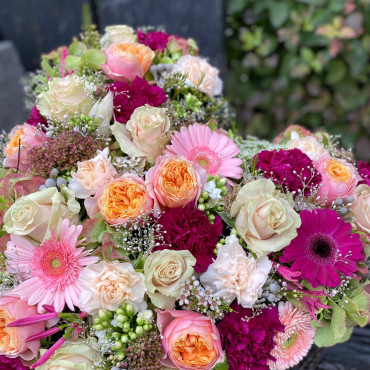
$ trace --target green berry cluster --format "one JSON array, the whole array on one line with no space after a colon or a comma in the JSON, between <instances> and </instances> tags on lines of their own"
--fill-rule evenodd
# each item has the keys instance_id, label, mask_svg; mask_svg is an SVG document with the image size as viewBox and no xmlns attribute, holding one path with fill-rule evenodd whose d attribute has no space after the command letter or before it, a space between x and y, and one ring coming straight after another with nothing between
<instances>
[{"instance_id":1,"label":"green berry cluster","mask_svg":"<svg viewBox=\"0 0 370 370\"><path fill-rule=\"evenodd\" d=\"M145 333L153 329L153 325L149 321L138 315L135 315L134 308L131 304L127 304L123 303L115 312L109 311L99 310L99 316L95 318L93 328L97 331L106 331L106 339L111 339L113 343L111 347L114 353L112 360L121 361L125 358L125 350L129 342L133 342L145 335Z\"/></svg>"},{"instance_id":2,"label":"green berry cluster","mask_svg":"<svg viewBox=\"0 0 370 370\"><path fill-rule=\"evenodd\" d=\"M245 244L243 240L241 239L239 239L238 234L235 228L233 228L230 233L230 235L234 235L236 237L237 241L241 246L245 247ZM216 254L218 253L218 249L225 245L226 243L225 239L223 238L221 238L216 245L216 249L215 247L214 252Z\"/></svg>"},{"instance_id":3,"label":"green berry cluster","mask_svg":"<svg viewBox=\"0 0 370 370\"><path fill-rule=\"evenodd\" d=\"M76 128L83 131L93 132L96 130L96 126L94 123L93 119L89 117L84 114L82 114L79 116L77 115L71 118L70 118L69 122L71 127Z\"/></svg>"},{"instance_id":4,"label":"green berry cluster","mask_svg":"<svg viewBox=\"0 0 370 370\"><path fill-rule=\"evenodd\" d=\"M0 294L2 291L6 291L12 289L13 289L16 284L16 281L10 273L4 270L0 270Z\"/></svg>"}]
</instances>

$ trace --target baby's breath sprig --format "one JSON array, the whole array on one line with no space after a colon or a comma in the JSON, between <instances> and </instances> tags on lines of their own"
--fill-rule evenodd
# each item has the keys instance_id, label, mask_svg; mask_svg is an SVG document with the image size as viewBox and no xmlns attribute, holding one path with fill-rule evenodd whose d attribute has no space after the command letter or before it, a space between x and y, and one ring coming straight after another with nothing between
<instances>
[{"instance_id":1,"label":"baby's breath sprig","mask_svg":"<svg viewBox=\"0 0 370 370\"><path fill-rule=\"evenodd\" d=\"M203 287L199 280L198 281L193 275L192 278L186 281L181 291L177 301L179 305L182 309L186 309L198 312L209 316L213 321L220 320L224 317L224 313L233 311L230 307L231 301L225 297L217 297L213 295L211 289L207 286Z\"/></svg>"}]
</instances>

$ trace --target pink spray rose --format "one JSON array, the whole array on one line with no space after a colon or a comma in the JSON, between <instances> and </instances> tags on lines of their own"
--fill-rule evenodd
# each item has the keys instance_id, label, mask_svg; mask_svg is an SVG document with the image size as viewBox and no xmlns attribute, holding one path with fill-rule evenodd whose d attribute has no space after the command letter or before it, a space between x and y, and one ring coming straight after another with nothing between
<instances>
[{"instance_id":1,"label":"pink spray rose","mask_svg":"<svg viewBox=\"0 0 370 370\"><path fill-rule=\"evenodd\" d=\"M163 336L162 341L165 356L161 361L161 365L171 368L177 368L183 370L198 369L211 370L217 363L223 362L224 358L221 343L220 336L217 328L210 318L199 313L185 310L180 311L176 310L168 310L164 311L156 310L158 314L157 321L157 325Z\"/></svg>"},{"instance_id":2,"label":"pink spray rose","mask_svg":"<svg viewBox=\"0 0 370 370\"><path fill-rule=\"evenodd\" d=\"M6 157L3 162L4 167L16 168L18 167L20 171L25 172L29 169L30 163L28 157L29 152L33 147L41 145L48 140L48 139L44 133L35 127L28 124L22 124L14 127L10 134L10 140L5 148L4 153Z\"/></svg>"},{"instance_id":3,"label":"pink spray rose","mask_svg":"<svg viewBox=\"0 0 370 370\"><path fill-rule=\"evenodd\" d=\"M112 44L104 51L107 59L106 64L102 64L101 66L106 75L115 81L119 81L132 82L137 76L142 78L148 70L155 55L155 53L147 46L137 43L119 43L115 44Z\"/></svg>"},{"instance_id":4,"label":"pink spray rose","mask_svg":"<svg viewBox=\"0 0 370 370\"><path fill-rule=\"evenodd\" d=\"M24 301L18 298L10 296L2 296L0 300L0 354L12 358L19 357L27 361L31 360L37 356L40 348L40 341L37 340L26 342L26 339L30 336L43 331L45 327L43 322L40 322L25 326L13 327L6 327L7 325L15 320L26 318L32 316L37 315L37 311L36 306L30 306Z\"/></svg>"},{"instance_id":5,"label":"pink spray rose","mask_svg":"<svg viewBox=\"0 0 370 370\"><path fill-rule=\"evenodd\" d=\"M316 163L316 170L319 171L322 177L322 182L317 194L324 201L329 205L338 198L344 199L348 196L353 195L354 190L361 178L352 164L348 163L341 159L333 158L329 156L325 156Z\"/></svg>"}]
</instances>

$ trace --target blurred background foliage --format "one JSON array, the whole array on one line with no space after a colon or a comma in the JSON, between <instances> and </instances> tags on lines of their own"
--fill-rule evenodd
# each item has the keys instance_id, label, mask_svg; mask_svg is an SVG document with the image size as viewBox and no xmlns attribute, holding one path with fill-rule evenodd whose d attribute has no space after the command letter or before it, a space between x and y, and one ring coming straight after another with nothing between
<instances>
[{"instance_id":1,"label":"blurred background foliage","mask_svg":"<svg viewBox=\"0 0 370 370\"><path fill-rule=\"evenodd\" d=\"M345 146L356 144L356 154L363 159L369 159L370 151L370 0L227 0L227 46L229 71L226 80L228 94L238 113L240 127L244 132L270 139L290 124L300 124L312 129L324 127L332 134L342 133Z\"/></svg>"}]
</instances>

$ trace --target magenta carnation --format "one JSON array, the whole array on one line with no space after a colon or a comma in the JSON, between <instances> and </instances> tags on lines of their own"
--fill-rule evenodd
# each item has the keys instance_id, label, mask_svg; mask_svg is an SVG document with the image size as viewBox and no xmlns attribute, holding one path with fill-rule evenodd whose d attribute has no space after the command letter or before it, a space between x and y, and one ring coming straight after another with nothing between
<instances>
[{"instance_id":1,"label":"magenta carnation","mask_svg":"<svg viewBox=\"0 0 370 370\"><path fill-rule=\"evenodd\" d=\"M19 358L9 358L4 355L0 355L0 370L13 370L11 369L18 370L28 370L29 368L23 365L23 364Z\"/></svg>"},{"instance_id":2,"label":"magenta carnation","mask_svg":"<svg viewBox=\"0 0 370 370\"><path fill-rule=\"evenodd\" d=\"M352 227L350 223L345 222L342 218L338 216L337 212L329 209L324 210L318 209L312 212L306 210L300 213L302 224L297 230L298 234L284 250L279 262L288 263L292 263L291 271L301 271L301 277L311 283L314 288L320 285L327 287L335 287L341 284L341 279L340 275L347 276L352 276L357 269L357 262L364 261L364 247L359 234L352 234Z\"/></svg>"},{"instance_id":3,"label":"magenta carnation","mask_svg":"<svg viewBox=\"0 0 370 370\"><path fill-rule=\"evenodd\" d=\"M163 52L166 48L169 38L169 34L166 33L161 31L149 31L147 34L139 30L137 31L138 41L138 42L147 46L153 50L155 50L153 51L159 50Z\"/></svg>"},{"instance_id":4,"label":"magenta carnation","mask_svg":"<svg viewBox=\"0 0 370 370\"><path fill-rule=\"evenodd\" d=\"M121 123L126 123L130 118L135 109L146 104L156 107L160 106L166 102L166 95L163 89L158 86L149 84L146 80L136 77L131 85L125 82L117 82L113 83L108 86L108 91L112 91L114 95L113 104L114 102L114 108L115 120Z\"/></svg>"},{"instance_id":5,"label":"magenta carnation","mask_svg":"<svg viewBox=\"0 0 370 370\"><path fill-rule=\"evenodd\" d=\"M257 163L256 168L264 171L264 177L273 181L277 185L282 185L283 191L296 192L304 190L305 195L309 195L314 187L321 183L321 176L317 170L314 167L312 160L304 153L300 150L295 148L291 150L282 150L262 151L257 156ZM306 185L304 189L303 181Z\"/></svg>"},{"instance_id":6,"label":"magenta carnation","mask_svg":"<svg viewBox=\"0 0 370 370\"><path fill-rule=\"evenodd\" d=\"M32 108L30 116L27 121L28 124L35 127L38 127L39 124L43 125L48 126L46 119L41 115L36 105Z\"/></svg>"},{"instance_id":7,"label":"magenta carnation","mask_svg":"<svg viewBox=\"0 0 370 370\"><path fill-rule=\"evenodd\" d=\"M360 160L358 164L358 171L363 180L358 183L360 184L365 184L369 186L370 186L370 163L363 161Z\"/></svg>"},{"instance_id":8,"label":"magenta carnation","mask_svg":"<svg viewBox=\"0 0 370 370\"><path fill-rule=\"evenodd\" d=\"M258 315L246 321L245 317L252 317L253 313L251 309L247 309L235 303L230 306L236 312L231 312L225 315L224 319L218 324L219 331L229 364L229 370L269 370L268 361L275 361L275 358L270 353L276 345L274 338L277 332L284 332L284 326L279 319L278 309L275 307L266 308Z\"/></svg>"},{"instance_id":9,"label":"magenta carnation","mask_svg":"<svg viewBox=\"0 0 370 370\"><path fill-rule=\"evenodd\" d=\"M222 232L222 222L220 217L216 216L213 224L210 223L205 213L197 209L193 203L189 203L185 208L177 208L165 209L164 213L159 219L158 223L162 225L162 228L165 245L156 248L153 250L161 250L169 248L175 250L189 250L196 259L195 272L200 273L206 271L208 267L213 261L212 259L216 257L214 250Z\"/></svg>"}]
</instances>

